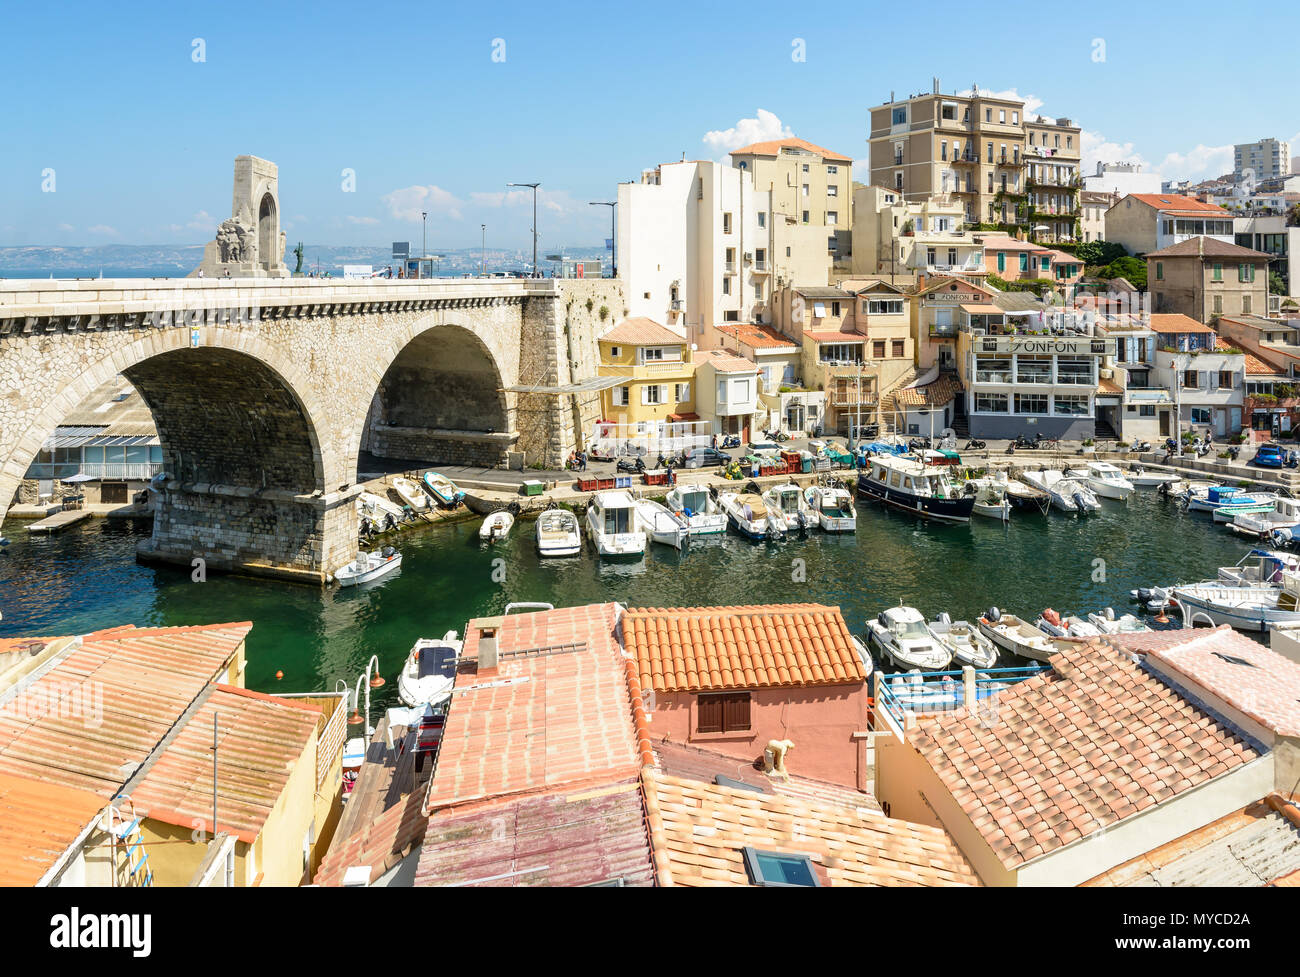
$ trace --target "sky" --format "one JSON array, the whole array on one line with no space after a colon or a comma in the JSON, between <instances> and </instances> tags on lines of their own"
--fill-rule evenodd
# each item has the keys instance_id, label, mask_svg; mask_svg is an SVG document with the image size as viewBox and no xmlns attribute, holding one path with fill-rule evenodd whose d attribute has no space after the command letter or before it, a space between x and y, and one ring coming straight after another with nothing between
<instances>
[{"instance_id":1,"label":"sky","mask_svg":"<svg viewBox=\"0 0 1300 977\"><path fill-rule=\"evenodd\" d=\"M659 5L248 3L7 4L0 21L5 83L0 95L0 245L203 244L229 212L234 156L255 154L279 165L282 224L290 242L337 246L421 242L421 211L428 212L428 250L479 247L484 224L489 248L530 248L532 196L506 184L540 181L538 226L541 249L599 246L609 234L610 209L589 203L616 199L616 185L659 163L687 157L724 160L730 148L792 134L857 159L865 158L869 107L930 89L936 74L944 93L971 88L1020 94L1031 110L1082 125L1085 174L1098 160L1138 160L1168 179L1212 177L1231 170L1231 145L1266 137L1289 139L1300 156L1300 106L1290 79L1300 12L1285 5L1200 2L1033 5L977 2L873 5L663 3Z\"/></svg>"}]
</instances>

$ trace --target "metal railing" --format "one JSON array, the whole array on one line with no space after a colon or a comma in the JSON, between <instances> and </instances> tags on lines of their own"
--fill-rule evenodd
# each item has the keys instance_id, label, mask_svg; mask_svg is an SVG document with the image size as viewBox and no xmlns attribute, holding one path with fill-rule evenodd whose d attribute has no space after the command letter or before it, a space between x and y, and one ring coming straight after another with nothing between
<instances>
[{"instance_id":1,"label":"metal railing","mask_svg":"<svg viewBox=\"0 0 1300 977\"><path fill-rule=\"evenodd\" d=\"M163 470L162 462L156 463L36 463L29 466L25 477L29 479L50 479L65 480L79 474L98 479L148 480Z\"/></svg>"},{"instance_id":2,"label":"metal railing","mask_svg":"<svg viewBox=\"0 0 1300 977\"><path fill-rule=\"evenodd\" d=\"M901 729L905 724L905 715L909 712L917 715L955 710L965 707L969 696L977 714L995 723L997 702L1000 693L1049 669L1047 665L935 672L931 673L884 674L877 671L875 678L875 708L878 714L883 712Z\"/></svg>"}]
</instances>

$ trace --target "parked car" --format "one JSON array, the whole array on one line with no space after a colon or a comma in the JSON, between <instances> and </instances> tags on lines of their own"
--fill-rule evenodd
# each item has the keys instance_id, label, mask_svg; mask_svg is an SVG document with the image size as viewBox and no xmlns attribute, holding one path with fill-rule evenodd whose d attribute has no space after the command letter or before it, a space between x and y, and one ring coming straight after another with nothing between
<instances>
[{"instance_id":1,"label":"parked car","mask_svg":"<svg viewBox=\"0 0 1300 977\"><path fill-rule=\"evenodd\" d=\"M1251 463L1259 467L1274 468L1283 468L1286 458L1286 451L1278 445L1271 443L1266 443L1259 446Z\"/></svg>"},{"instance_id":2,"label":"parked car","mask_svg":"<svg viewBox=\"0 0 1300 977\"><path fill-rule=\"evenodd\" d=\"M781 449L778 443L768 440L750 441L749 448L752 453L779 453Z\"/></svg>"},{"instance_id":3,"label":"parked car","mask_svg":"<svg viewBox=\"0 0 1300 977\"><path fill-rule=\"evenodd\" d=\"M709 466L721 466L729 464L732 460L732 456L727 452L708 446L689 448L682 451L677 460L678 467L693 469Z\"/></svg>"}]
</instances>

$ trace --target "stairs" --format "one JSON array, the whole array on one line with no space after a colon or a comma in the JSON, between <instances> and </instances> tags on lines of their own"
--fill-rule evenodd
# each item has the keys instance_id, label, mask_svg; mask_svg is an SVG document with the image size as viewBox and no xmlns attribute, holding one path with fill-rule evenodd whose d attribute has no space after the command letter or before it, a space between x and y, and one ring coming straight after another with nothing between
<instances>
[{"instance_id":1,"label":"stairs","mask_svg":"<svg viewBox=\"0 0 1300 977\"><path fill-rule=\"evenodd\" d=\"M126 880L125 885L133 887L152 887L152 871L148 866L148 856L144 849L143 840L140 830L140 818L136 817L128 823L122 822L114 828L113 832L117 840L116 847L115 873Z\"/></svg>"},{"instance_id":2,"label":"stairs","mask_svg":"<svg viewBox=\"0 0 1300 977\"><path fill-rule=\"evenodd\" d=\"M896 398L896 393L914 382L921 375L914 365L883 393L881 397L880 406L882 425L882 432L892 432L896 430L901 413L898 409Z\"/></svg>"}]
</instances>

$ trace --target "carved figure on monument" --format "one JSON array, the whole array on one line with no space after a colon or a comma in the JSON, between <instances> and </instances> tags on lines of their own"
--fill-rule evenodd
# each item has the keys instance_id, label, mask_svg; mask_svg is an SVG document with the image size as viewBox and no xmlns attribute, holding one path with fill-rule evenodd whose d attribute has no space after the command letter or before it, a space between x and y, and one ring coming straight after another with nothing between
<instances>
[{"instance_id":1,"label":"carved figure on monument","mask_svg":"<svg viewBox=\"0 0 1300 977\"><path fill-rule=\"evenodd\" d=\"M285 237L279 226L278 171L273 163L251 156L239 156L235 160L231 216L220 224L213 239L206 246L200 267L206 276L223 277L235 276L282 278L290 275L284 263ZM190 274L197 275L199 268Z\"/></svg>"}]
</instances>

